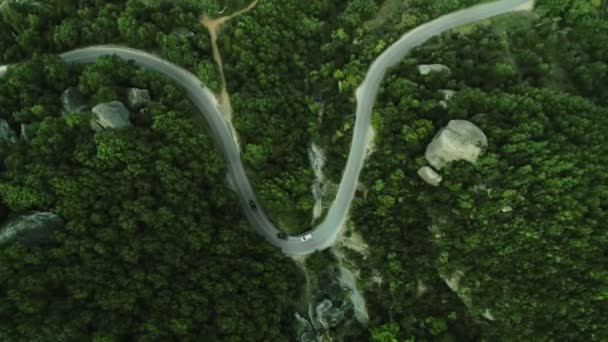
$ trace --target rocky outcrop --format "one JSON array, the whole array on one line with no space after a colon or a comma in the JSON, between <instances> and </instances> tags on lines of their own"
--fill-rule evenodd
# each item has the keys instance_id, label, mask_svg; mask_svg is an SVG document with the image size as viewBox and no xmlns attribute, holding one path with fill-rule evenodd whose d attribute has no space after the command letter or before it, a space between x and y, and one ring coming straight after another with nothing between
<instances>
[{"instance_id":1,"label":"rocky outcrop","mask_svg":"<svg viewBox=\"0 0 608 342\"><path fill-rule=\"evenodd\" d=\"M440 105L444 108L447 108L448 106L448 101L449 101L453 98L456 93L454 90L444 89L438 91L443 95L443 97L444 99L440 101Z\"/></svg>"},{"instance_id":2,"label":"rocky outcrop","mask_svg":"<svg viewBox=\"0 0 608 342\"><path fill-rule=\"evenodd\" d=\"M318 340L315 332L310 322L302 317L296 313L297 331L298 342L317 342Z\"/></svg>"},{"instance_id":3,"label":"rocky outcrop","mask_svg":"<svg viewBox=\"0 0 608 342\"><path fill-rule=\"evenodd\" d=\"M487 147L487 139L484 133L477 126L470 122L465 120L451 120L448 125L439 131L428 146L425 153L425 157L435 170L439 170L451 162L458 160L464 160L474 164L478 157L484 152Z\"/></svg>"},{"instance_id":4,"label":"rocky outcrop","mask_svg":"<svg viewBox=\"0 0 608 342\"><path fill-rule=\"evenodd\" d=\"M89 107L87 103L77 87L69 87L62 93L61 100L64 112L64 114L73 113L83 113L89 111Z\"/></svg>"},{"instance_id":5,"label":"rocky outcrop","mask_svg":"<svg viewBox=\"0 0 608 342\"><path fill-rule=\"evenodd\" d=\"M427 183L431 185L436 186L440 185L442 178L440 175L431 168L427 166L425 166L418 169L417 174Z\"/></svg>"},{"instance_id":6,"label":"rocky outcrop","mask_svg":"<svg viewBox=\"0 0 608 342\"><path fill-rule=\"evenodd\" d=\"M456 91L448 89L443 89L438 91L444 96L444 100L451 100L456 93Z\"/></svg>"},{"instance_id":7,"label":"rocky outcrop","mask_svg":"<svg viewBox=\"0 0 608 342\"><path fill-rule=\"evenodd\" d=\"M349 329L360 324L362 326L367 326L369 319L364 299L357 289L355 279L352 273L347 269L343 267L332 267L323 273L317 283L320 288L314 291L309 304L309 321L312 329L316 334L317 338L324 336L329 330L334 331L337 329Z\"/></svg>"},{"instance_id":8,"label":"rocky outcrop","mask_svg":"<svg viewBox=\"0 0 608 342\"><path fill-rule=\"evenodd\" d=\"M130 113L123 103L118 101L111 101L113 102L101 103L92 108L93 115L91 119L91 125L94 130L98 131L104 129L124 129L132 126L130 119Z\"/></svg>"},{"instance_id":9,"label":"rocky outcrop","mask_svg":"<svg viewBox=\"0 0 608 342\"><path fill-rule=\"evenodd\" d=\"M21 127L20 134L20 138L27 143L30 143L32 138L33 138L34 133L34 129L32 125L30 124L23 124L22 122Z\"/></svg>"},{"instance_id":10,"label":"rocky outcrop","mask_svg":"<svg viewBox=\"0 0 608 342\"><path fill-rule=\"evenodd\" d=\"M17 142L17 136L6 120L2 119L0 119L0 140L6 143L13 144Z\"/></svg>"},{"instance_id":11,"label":"rocky outcrop","mask_svg":"<svg viewBox=\"0 0 608 342\"><path fill-rule=\"evenodd\" d=\"M451 73L451 72L450 68L444 65L440 64L425 64L421 65L418 65L418 70L421 75L427 75L431 73L441 72L445 72L449 74Z\"/></svg>"},{"instance_id":12,"label":"rocky outcrop","mask_svg":"<svg viewBox=\"0 0 608 342\"><path fill-rule=\"evenodd\" d=\"M339 267L340 276L338 280L340 285L343 290L348 291L349 300L353 307L355 319L363 326L367 326L369 322L369 318L368 314L365 300L361 293L359 292L354 274L348 269L342 266Z\"/></svg>"},{"instance_id":13,"label":"rocky outcrop","mask_svg":"<svg viewBox=\"0 0 608 342\"><path fill-rule=\"evenodd\" d=\"M335 307L333 302L328 299L323 299L316 307L315 312L318 322L322 327L326 329L338 325L344 318L344 312L341 307Z\"/></svg>"},{"instance_id":14,"label":"rocky outcrop","mask_svg":"<svg viewBox=\"0 0 608 342\"><path fill-rule=\"evenodd\" d=\"M63 226L63 220L55 214L50 212L34 212L19 216L4 223L0 228L0 245L13 241L18 238L28 245L47 245L52 243L51 236L51 232Z\"/></svg>"},{"instance_id":15,"label":"rocky outcrop","mask_svg":"<svg viewBox=\"0 0 608 342\"><path fill-rule=\"evenodd\" d=\"M138 110L148 105L151 101L150 94L148 90L136 88L127 88L127 103L129 108L133 110Z\"/></svg>"}]
</instances>

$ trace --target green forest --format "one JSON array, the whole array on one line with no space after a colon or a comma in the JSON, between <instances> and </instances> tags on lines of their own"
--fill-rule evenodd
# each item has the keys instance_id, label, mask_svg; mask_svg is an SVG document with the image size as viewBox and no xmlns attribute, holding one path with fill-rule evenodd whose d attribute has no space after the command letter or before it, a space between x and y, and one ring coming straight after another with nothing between
<instances>
[{"instance_id":1,"label":"green forest","mask_svg":"<svg viewBox=\"0 0 608 342\"><path fill-rule=\"evenodd\" d=\"M165 78L110 55L84 67L62 63L59 53L96 44L113 44L145 50L189 70L217 95L222 90L222 79L209 34L200 19L233 14L251 3L239 0L129 1L57 0L50 2L7 0L0 12L0 65L12 64L0 83L0 164L0 224L32 212L52 212L61 218L61 228L50 231L47 243L29 243L25 237L0 246L0 341L299 341L295 313L305 316L308 273L253 231L226 179L227 167L204 122L182 90ZM349 265L356 265L359 290L364 294L370 319L367 327L332 329L340 341L608 341L608 190L606 132L608 123L608 0L537 0L535 11L510 14L444 33L416 49L385 76L373 110L374 151L366 161L348 223L369 245L368 255L346 250ZM260 0L251 10L223 23L217 40L243 161L255 192L269 217L288 233L300 233L313 228L311 186L316 178L308 157L311 143L321 146L327 160L323 170L332 186L340 182L351 143L356 103L354 93L374 59L404 33L439 16L485 1L469 0ZM476 164L457 161L442 169L442 184L433 188L416 174L425 163L425 149L439 130L455 119L469 120L484 131L490 144ZM148 90L151 100L136 108L130 104L130 128L93 130L91 107L113 101L129 104L132 88ZM327 251L308 257L308 272L320 274L335 260ZM62 96L68 88L77 89L88 109L67 111ZM421 75L420 64L442 64L448 71ZM323 213L334 198L330 190L324 196ZM458 278L456 290L448 279ZM444 90L455 91L448 100Z\"/></svg>"}]
</instances>

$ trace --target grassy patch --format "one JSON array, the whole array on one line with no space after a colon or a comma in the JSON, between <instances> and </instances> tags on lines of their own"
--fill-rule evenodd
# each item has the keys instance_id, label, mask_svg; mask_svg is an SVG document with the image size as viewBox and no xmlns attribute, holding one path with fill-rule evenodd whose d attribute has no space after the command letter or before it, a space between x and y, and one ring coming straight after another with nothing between
<instances>
[{"instance_id":1,"label":"grassy patch","mask_svg":"<svg viewBox=\"0 0 608 342\"><path fill-rule=\"evenodd\" d=\"M364 29L369 30L374 30L380 27L405 4L406 0L385 0L378 11L377 15L373 18L363 23Z\"/></svg>"}]
</instances>

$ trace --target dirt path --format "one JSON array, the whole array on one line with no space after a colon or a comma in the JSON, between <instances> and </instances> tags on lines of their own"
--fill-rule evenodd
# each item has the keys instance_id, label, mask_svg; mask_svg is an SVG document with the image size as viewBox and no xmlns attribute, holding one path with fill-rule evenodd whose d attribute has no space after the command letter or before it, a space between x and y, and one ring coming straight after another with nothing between
<instances>
[{"instance_id":1,"label":"dirt path","mask_svg":"<svg viewBox=\"0 0 608 342\"><path fill-rule=\"evenodd\" d=\"M227 90L226 81L223 68L223 64L221 54L218 47L217 42L218 37L221 26L228 21L243 14L244 14L252 9L258 4L259 0L255 0L245 8L230 15L217 18L211 18L206 15L201 18L200 22L209 32L212 45L214 59L218 66L221 79L221 90L219 95L217 95L221 111L231 130L237 146L239 146L236 131L232 124L233 111L231 106L229 94Z\"/></svg>"}]
</instances>

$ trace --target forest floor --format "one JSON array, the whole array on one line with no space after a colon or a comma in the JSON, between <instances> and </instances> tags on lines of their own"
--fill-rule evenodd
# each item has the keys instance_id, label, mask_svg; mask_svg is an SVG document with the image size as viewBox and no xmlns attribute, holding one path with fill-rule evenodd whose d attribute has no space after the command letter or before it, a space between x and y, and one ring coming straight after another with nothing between
<instances>
[{"instance_id":1,"label":"forest floor","mask_svg":"<svg viewBox=\"0 0 608 342\"><path fill-rule=\"evenodd\" d=\"M240 145L238 142L238 136L236 130L232 124L233 110L231 105L230 98L227 88L222 59L217 42L221 26L228 21L248 12L256 6L259 0L255 0L245 8L230 15L216 18L212 18L205 15L199 22L209 31L210 38L212 45L213 55L219 71L221 80L221 90L219 95L216 95L220 106L220 110L231 130L237 146L240 150Z\"/></svg>"}]
</instances>

